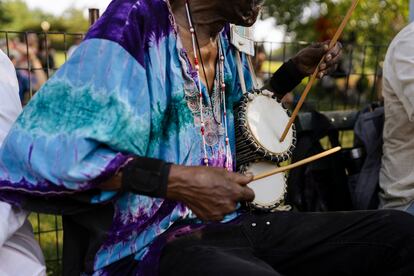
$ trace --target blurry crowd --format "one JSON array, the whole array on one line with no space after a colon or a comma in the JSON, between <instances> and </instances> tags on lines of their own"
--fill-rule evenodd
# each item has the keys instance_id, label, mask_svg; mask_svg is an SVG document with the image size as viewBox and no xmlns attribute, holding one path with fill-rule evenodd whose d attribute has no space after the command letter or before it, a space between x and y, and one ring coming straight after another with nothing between
<instances>
[{"instance_id":1,"label":"blurry crowd","mask_svg":"<svg viewBox=\"0 0 414 276\"><path fill-rule=\"evenodd\" d=\"M20 89L19 93L22 104L25 105L31 97L46 81L60 65L56 59L56 50L52 47L50 39L45 34L27 33L21 33L20 35L6 40L0 40L0 47L10 58L15 66ZM342 84L341 79L345 81L348 75L353 73L349 71L353 66L351 59L348 60L345 54L343 59L340 63L337 71L331 76L327 76L316 84L316 88L320 91L319 95L322 97L335 97L342 103L346 103L351 105L356 104L358 105L366 101L370 101L369 94L375 94L376 98L380 98L381 90L382 71L379 67L374 82L363 73L359 74L358 79L346 85ZM259 84L264 84L271 76L269 69L265 64L269 57L264 45L259 43L256 47L256 55L253 61ZM82 35L74 36L70 47L67 49L66 58L70 57L82 40ZM288 93L283 100L284 104L288 107L292 107L295 103L297 99L292 93ZM343 41L345 45L352 48L355 42L352 38L350 41ZM369 91L374 89L379 91Z\"/></svg>"},{"instance_id":2,"label":"blurry crowd","mask_svg":"<svg viewBox=\"0 0 414 276\"><path fill-rule=\"evenodd\" d=\"M57 69L58 65L56 59L56 50L52 47L50 38L49 40L46 35L33 33L22 33L17 36L6 40L0 40L0 48L8 55L15 67L19 85L19 93L20 99L23 105L27 103L31 97L47 80L53 72ZM81 38L76 38L73 45L68 49L67 56L68 57L72 54L81 40Z\"/></svg>"}]
</instances>

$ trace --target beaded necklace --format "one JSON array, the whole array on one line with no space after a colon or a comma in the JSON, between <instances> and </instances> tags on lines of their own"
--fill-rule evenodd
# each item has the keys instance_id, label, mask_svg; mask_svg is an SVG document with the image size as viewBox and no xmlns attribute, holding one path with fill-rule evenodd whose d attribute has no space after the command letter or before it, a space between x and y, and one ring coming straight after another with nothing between
<instances>
[{"instance_id":1,"label":"beaded necklace","mask_svg":"<svg viewBox=\"0 0 414 276\"><path fill-rule=\"evenodd\" d=\"M196 34L195 30L191 16L189 5L189 0L186 0L185 6L187 15L188 23L189 23L192 42L192 46L194 55L194 62L196 73L197 81L197 85L199 93L200 117L200 132L202 137L203 147L203 162L205 166L209 167L209 158L208 158L206 141L205 132L205 123L203 111L203 96L200 75L200 65L199 60L197 54L197 48L198 42L196 38ZM219 38L218 49L219 47L219 72L218 77L219 81L220 97L221 98L220 103L223 110L224 121L225 137L225 146L226 158L224 167L229 171L233 170L232 169L232 163L231 161L232 157L230 145L228 135L228 128L227 115L225 95L225 88L226 88L224 76L224 61L225 61L221 43L221 38Z\"/></svg>"}]
</instances>

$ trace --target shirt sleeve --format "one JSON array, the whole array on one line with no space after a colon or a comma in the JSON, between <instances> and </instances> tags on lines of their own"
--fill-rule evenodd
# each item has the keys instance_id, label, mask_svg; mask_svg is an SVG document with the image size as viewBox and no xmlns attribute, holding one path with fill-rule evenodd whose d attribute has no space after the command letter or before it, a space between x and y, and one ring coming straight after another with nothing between
<instances>
[{"instance_id":1,"label":"shirt sleeve","mask_svg":"<svg viewBox=\"0 0 414 276\"><path fill-rule=\"evenodd\" d=\"M0 249L6 241L23 225L26 220L27 216L26 212L21 210L15 209L10 205L4 202L0 202Z\"/></svg>"},{"instance_id":2,"label":"shirt sleeve","mask_svg":"<svg viewBox=\"0 0 414 276\"><path fill-rule=\"evenodd\" d=\"M0 145L1 145L11 126L21 111L21 107L18 94L18 84L14 68L11 62L4 53L0 49L0 76L1 74L0 83ZM27 216L26 212L15 209L13 209L11 205L0 201L0 248L13 234L16 231L24 224Z\"/></svg>"},{"instance_id":3,"label":"shirt sleeve","mask_svg":"<svg viewBox=\"0 0 414 276\"><path fill-rule=\"evenodd\" d=\"M41 196L45 195L54 196L74 194L99 188L99 184L116 174L132 156L145 156L150 138L150 98L146 72L143 66L117 43L102 39L91 39L82 43L71 58L42 88L29 103L11 130L9 135L0 151L0 192L15 191L19 193ZM108 196L100 196L101 200L108 200Z\"/></svg>"}]
</instances>

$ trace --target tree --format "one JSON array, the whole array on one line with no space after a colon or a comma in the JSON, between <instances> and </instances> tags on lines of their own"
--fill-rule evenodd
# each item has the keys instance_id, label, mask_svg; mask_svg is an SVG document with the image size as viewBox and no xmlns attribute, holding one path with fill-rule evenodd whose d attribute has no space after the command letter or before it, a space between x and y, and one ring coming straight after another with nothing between
<instances>
[{"instance_id":1,"label":"tree","mask_svg":"<svg viewBox=\"0 0 414 276\"><path fill-rule=\"evenodd\" d=\"M326 24L325 28L330 28L335 31L351 4L352 0L293 0L289 1L279 0L267 0L264 15L266 17L275 17L278 25L283 25L289 35L299 40L305 40L309 41L320 40L321 34L321 30L318 26L323 18ZM352 38L356 42L367 44L388 44L398 31L402 29L408 22L408 1L404 0L378 0L374 1L360 1L359 5L353 15L344 33L344 38L348 40Z\"/></svg>"},{"instance_id":2,"label":"tree","mask_svg":"<svg viewBox=\"0 0 414 276\"><path fill-rule=\"evenodd\" d=\"M42 31L40 26L41 22L46 21L50 23L51 27L49 31L54 32L75 32L77 33L86 32L88 28L88 21L82 10L70 9L64 12L62 16L57 16L50 14L38 9L30 9L24 1L20 0L0 0L0 29L11 31Z\"/></svg>"},{"instance_id":3,"label":"tree","mask_svg":"<svg viewBox=\"0 0 414 276\"><path fill-rule=\"evenodd\" d=\"M12 20L11 16L5 12L4 5L4 4L1 0L0 3L0 27L3 24L7 24L11 22Z\"/></svg>"}]
</instances>

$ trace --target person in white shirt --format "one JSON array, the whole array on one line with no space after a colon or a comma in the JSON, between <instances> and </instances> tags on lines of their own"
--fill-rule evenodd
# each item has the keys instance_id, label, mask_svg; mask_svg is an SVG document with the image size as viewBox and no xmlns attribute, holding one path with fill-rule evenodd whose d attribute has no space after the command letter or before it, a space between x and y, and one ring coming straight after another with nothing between
<instances>
[{"instance_id":1,"label":"person in white shirt","mask_svg":"<svg viewBox=\"0 0 414 276\"><path fill-rule=\"evenodd\" d=\"M4 202L0 202L0 276L41 276L46 275L46 270L43 255L39 246L34 237L31 225L27 219L28 213L22 210L17 209ZM15 70L12 63L0 49L0 147L12 125L20 113L22 109L19 96L19 89Z\"/></svg>"},{"instance_id":2,"label":"person in white shirt","mask_svg":"<svg viewBox=\"0 0 414 276\"><path fill-rule=\"evenodd\" d=\"M414 106L414 23L411 23L400 32L395 38L390 45L384 62L383 79L383 94L385 105L385 120L383 136L384 140L383 150L382 167L380 173L380 186L382 190L380 194L380 207L404 210L414 215Z\"/></svg>"}]
</instances>

